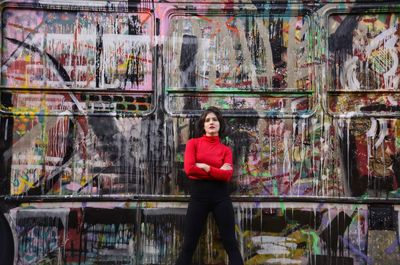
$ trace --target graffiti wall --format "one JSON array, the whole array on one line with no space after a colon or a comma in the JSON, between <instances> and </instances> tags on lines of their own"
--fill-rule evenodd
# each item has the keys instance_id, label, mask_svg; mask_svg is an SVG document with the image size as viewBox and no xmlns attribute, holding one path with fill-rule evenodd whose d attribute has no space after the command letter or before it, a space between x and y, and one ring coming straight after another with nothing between
<instances>
[{"instance_id":1,"label":"graffiti wall","mask_svg":"<svg viewBox=\"0 0 400 265\"><path fill-rule=\"evenodd\" d=\"M246 264L304 264L308 265L335 264L400 264L399 210L400 188L400 66L400 4L395 2L343 1L129 1L78 1L14 0L1 2L0 179L1 208L9 222L14 240L16 264L173 264L180 250L190 184L183 170L183 157L187 140L195 136L194 122L204 108L215 105L221 109L229 125L230 134L222 141L233 149L234 175L230 187L234 203L237 237ZM194 258L198 264L227 264L227 259L213 219L209 218Z\"/></svg>"}]
</instances>

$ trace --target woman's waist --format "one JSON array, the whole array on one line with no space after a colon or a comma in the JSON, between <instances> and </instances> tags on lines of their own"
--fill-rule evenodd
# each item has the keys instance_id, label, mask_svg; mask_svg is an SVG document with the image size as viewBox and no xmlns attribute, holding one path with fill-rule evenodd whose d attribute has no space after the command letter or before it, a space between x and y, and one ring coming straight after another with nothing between
<instances>
[{"instance_id":1,"label":"woman's waist","mask_svg":"<svg viewBox=\"0 0 400 265\"><path fill-rule=\"evenodd\" d=\"M214 180L192 179L190 179L191 189L191 195L203 195L203 194L208 196L212 195L219 196L224 196L229 195L229 186L228 182L218 181Z\"/></svg>"}]
</instances>

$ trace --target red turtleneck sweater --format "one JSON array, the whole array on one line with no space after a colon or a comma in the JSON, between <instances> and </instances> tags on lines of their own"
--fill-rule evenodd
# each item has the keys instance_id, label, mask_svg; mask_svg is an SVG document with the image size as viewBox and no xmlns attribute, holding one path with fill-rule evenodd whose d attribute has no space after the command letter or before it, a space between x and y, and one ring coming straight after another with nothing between
<instances>
[{"instance_id":1,"label":"red turtleneck sweater","mask_svg":"<svg viewBox=\"0 0 400 265\"><path fill-rule=\"evenodd\" d=\"M226 163L232 165L232 152L230 148L220 142L219 136L203 136L198 138L193 138L187 141L184 158L184 168L188 178L196 180L214 180L228 182L231 178L234 170L224 170L219 168ZM196 166L195 163L204 163L210 165L210 171L208 172Z\"/></svg>"}]
</instances>

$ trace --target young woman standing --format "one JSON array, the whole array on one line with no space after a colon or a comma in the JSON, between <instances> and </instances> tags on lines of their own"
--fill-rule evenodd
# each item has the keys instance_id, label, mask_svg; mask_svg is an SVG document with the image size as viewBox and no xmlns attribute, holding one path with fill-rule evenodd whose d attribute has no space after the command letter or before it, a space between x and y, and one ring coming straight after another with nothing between
<instances>
[{"instance_id":1,"label":"young woman standing","mask_svg":"<svg viewBox=\"0 0 400 265\"><path fill-rule=\"evenodd\" d=\"M207 219L209 212L212 212L222 240L223 245L229 257L229 265L243 265L243 260L237 245L237 241L235 235L235 225L234 212L228 189L228 183L231 179L233 173L232 160L232 152L230 148L220 142L220 136L224 135L226 131L226 124L219 110L214 107L210 107L202 113L196 125L196 128L202 137L190 139L187 143L184 158L184 169L191 183L191 195L185 221L184 237L183 246L176 265L189 265L192 261L192 257L197 245L200 236Z\"/></svg>"}]
</instances>

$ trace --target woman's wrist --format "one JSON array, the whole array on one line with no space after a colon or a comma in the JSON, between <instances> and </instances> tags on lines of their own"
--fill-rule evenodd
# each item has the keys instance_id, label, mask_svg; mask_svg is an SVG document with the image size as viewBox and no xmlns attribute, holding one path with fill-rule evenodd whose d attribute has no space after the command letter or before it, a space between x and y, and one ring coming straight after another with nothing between
<instances>
[{"instance_id":1,"label":"woman's wrist","mask_svg":"<svg viewBox=\"0 0 400 265\"><path fill-rule=\"evenodd\" d=\"M196 166L202 169L208 173L210 170L210 166L204 163L196 163Z\"/></svg>"}]
</instances>

